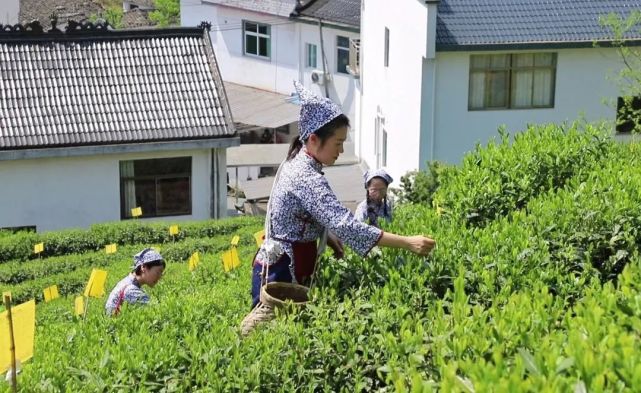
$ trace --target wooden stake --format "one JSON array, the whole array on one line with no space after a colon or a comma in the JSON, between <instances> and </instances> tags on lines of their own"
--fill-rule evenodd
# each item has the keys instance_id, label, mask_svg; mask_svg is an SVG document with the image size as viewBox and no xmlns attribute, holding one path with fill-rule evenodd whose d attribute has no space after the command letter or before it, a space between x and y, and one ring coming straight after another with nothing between
<instances>
[{"instance_id":1,"label":"wooden stake","mask_svg":"<svg viewBox=\"0 0 641 393\"><path fill-rule=\"evenodd\" d=\"M88 305L90 296L86 296L85 299L84 308L83 317L83 321L87 320L86 319L88 309Z\"/></svg>"},{"instance_id":2,"label":"wooden stake","mask_svg":"<svg viewBox=\"0 0 641 393\"><path fill-rule=\"evenodd\" d=\"M15 342L13 327L12 315L11 308L11 299L9 295L4 295L4 304L7 311L8 320L9 324L10 342L11 360L11 378L12 390L14 393L17 392L17 386L16 365Z\"/></svg>"}]
</instances>

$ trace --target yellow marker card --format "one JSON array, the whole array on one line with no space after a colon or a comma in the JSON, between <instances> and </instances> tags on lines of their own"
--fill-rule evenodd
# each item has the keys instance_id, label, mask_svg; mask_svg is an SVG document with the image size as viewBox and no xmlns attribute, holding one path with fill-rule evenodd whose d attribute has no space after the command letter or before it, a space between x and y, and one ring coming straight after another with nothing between
<instances>
[{"instance_id":1,"label":"yellow marker card","mask_svg":"<svg viewBox=\"0 0 641 393\"><path fill-rule=\"evenodd\" d=\"M235 247L238 246L238 245L240 238L238 235L235 235L232 239L231 241L231 245Z\"/></svg>"},{"instance_id":2,"label":"yellow marker card","mask_svg":"<svg viewBox=\"0 0 641 393\"><path fill-rule=\"evenodd\" d=\"M196 252L190 256L188 265L189 269L189 271L194 271L198 265L200 261L198 252Z\"/></svg>"},{"instance_id":3,"label":"yellow marker card","mask_svg":"<svg viewBox=\"0 0 641 393\"><path fill-rule=\"evenodd\" d=\"M2 299L3 297L3 300L5 296L9 296L9 299L12 300L12 295L10 291L6 291L4 292L3 293Z\"/></svg>"},{"instance_id":4,"label":"yellow marker card","mask_svg":"<svg viewBox=\"0 0 641 393\"><path fill-rule=\"evenodd\" d=\"M240 263L237 250L236 248L233 248L229 250L224 252L222 256L223 261L223 265L225 272L228 272L237 267L241 264Z\"/></svg>"},{"instance_id":5,"label":"yellow marker card","mask_svg":"<svg viewBox=\"0 0 641 393\"><path fill-rule=\"evenodd\" d=\"M170 236L174 236L178 234L179 232L179 230L178 225L171 225L169 228L169 232Z\"/></svg>"},{"instance_id":6,"label":"yellow marker card","mask_svg":"<svg viewBox=\"0 0 641 393\"><path fill-rule=\"evenodd\" d=\"M49 287L48 287L43 290L45 302L49 302L59 297L59 293L58 290L57 285L53 285Z\"/></svg>"},{"instance_id":7,"label":"yellow marker card","mask_svg":"<svg viewBox=\"0 0 641 393\"><path fill-rule=\"evenodd\" d=\"M117 245L114 243L115 244L110 244L105 246L105 251L107 254L111 254L116 253L117 249Z\"/></svg>"},{"instance_id":8,"label":"yellow marker card","mask_svg":"<svg viewBox=\"0 0 641 393\"><path fill-rule=\"evenodd\" d=\"M34 253L37 254L38 254L44 251L44 243L41 242L34 245Z\"/></svg>"},{"instance_id":9,"label":"yellow marker card","mask_svg":"<svg viewBox=\"0 0 641 393\"><path fill-rule=\"evenodd\" d=\"M33 357L34 347L35 325L35 299L11 308L15 343L16 359L23 363ZM0 314L0 373L3 373L11 367L10 336L9 327L8 312L5 311Z\"/></svg>"},{"instance_id":10,"label":"yellow marker card","mask_svg":"<svg viewBox=\"0 0 641 393\"><path fill-rule=\"evenodd\" d=\"M74 305L74 313L77 317L78 316L82 315L84 312L84 297L82 296L78 296L75 298Z\"/></svg>"},{"instance_id":11,"label":"yellow marker card","mask_svg":"<svg viewBox=\"0 0 641 393\"><path fill-rule=\"evenodd\" d=\"M255 233L254 236L255 239L258 247L260 247L262 244L264 240L265 231L263 230L262 230Z\"/></svg>"},{"instance_id":12,"label":"yellow marker card","mask_svg":"<svg viewBox=\"0 0 641 393\"><path fill-rule=\"evenodd\" d=\"M84 296L101 297L105 294L105 283L107 275L107 271L102 270L98 269L93 269L91 273L90 277L84 292Z\"/></svg>"},{"instance_id":13,"label":"yellow marker card","mask_svg":"<svg viewBox=\"0 0 641 393\"><path fill-rule=\"evenodd\" d=\"M142 216L142 211L141 207L131 208L131 213L133 217L137 217Z\"/></svg>"}]
</instances>

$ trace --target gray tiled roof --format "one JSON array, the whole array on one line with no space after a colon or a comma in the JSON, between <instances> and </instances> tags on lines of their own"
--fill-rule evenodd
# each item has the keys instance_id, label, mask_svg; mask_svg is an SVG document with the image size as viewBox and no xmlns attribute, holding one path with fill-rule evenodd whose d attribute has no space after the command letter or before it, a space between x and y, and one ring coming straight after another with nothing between
<instances>
[{"instance_id":1,"label":"gray tiled roof","mask_svg":"<svg viewBox=\"0 0 641 393\"><path fill-rule=\"evenodd\" d=\"M514 44L559 43L590 43L595 40L607 40L612 38L611 34L599 24L599 17L612 12L626 16L633 10L641 10L641 0L461 0L441 0L438 5L437 48L444 49L460 47L486 46ZM637 31L637 35L631 35L630 38L641 39L641 32Z\"/></svg>"},{"instance_id":2,"label":"gray tiled roof","mask_svg":"<svg viewBox=\"0 0 641 393\"><path fill-rule=\"evenodd\" d=\"M100 15L104 11L101 5L97 2L84 0L20 0L20 14L19 19L21 23L28 23L34 20L38 20L47 29L51 28L50 17L53 13L57 14L59 27L64 25L68 20L83 21L87 20L92 16Z\"/></svg>"},{"instance_id":3,"label":"gray tiled roof","mask_svg":"<svg viewBox=\"0 0 641 393\"><path fill-rule=\"evenodd\" d=\"M104 20L107 10L104 5L96 1L82 0L20 0L20 10L19 21L22 23L28 23L34 20L38 20L47 31L51 26L50 18L52 14L57 14L57 24L58 28L64 28L68 20L80 21L80 22L92 20L93 16ZM131 11L124 12L120 28L130 28L155 25L148 17L149 11L143 11L139 9L135 9ZM153 0L131 0L132 3L148 6L153 6Z\"/></svg>"},{"instance_id":4,"label":"gray tiled roof","mask_svg":"<svg viewBox=\"0 0 641 393\"><path fill-rule=\"evenodd\" d=\"M308 0L307 3L300 5L297 9L299 15L318 18L328 21L343 23L360 29L361 0Z\"/></svg>"},{"instance_id":5,"label":"gray tiled roof","mask_svg":"<svg viewBox=\"0 0 641 393\"><path fill-rule=\"evenodd\" d=\"M229 107L207 31L201 28L174 28L170 29L102 31L47 34L21 34L14 32L0 32L0 150L31 148L205 139L227 137L235 134Z\"/></svg>"},{"instance_id":6,"label":"gray tiled roof","mask_svg":"<svg viewBox=\"0 0 641 393\"><path fill-rule=\"evenodd\" d=\"M296 0L204 0L204 3L207 3L226 6L246 10L284 17L289 17L296 4Z\"/></svg>"}]
</instances>

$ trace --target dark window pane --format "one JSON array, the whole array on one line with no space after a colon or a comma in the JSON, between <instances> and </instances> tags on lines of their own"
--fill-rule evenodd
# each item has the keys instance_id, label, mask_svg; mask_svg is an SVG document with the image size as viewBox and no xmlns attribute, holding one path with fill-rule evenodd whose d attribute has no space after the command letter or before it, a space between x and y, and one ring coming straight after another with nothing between
<instances>
[{"instance_id":1,"label":"dark window pane","mask_svg":"<svg viewBox=\"0 0 641 393\"><path fill-rule=\"evenodd\" d=\"M342 73L348 73L347 70L347 66L349 63L349 51L340 49L337 52L337 72Z\"/></svg>"},{"instance_id":2,"label":"dark window pane","mask_svg":"<svg viewBox=\"0 0 641 393\"><path fill-rule=\"evenodd\" d=\"M269 39L264 37L260 37L259 40L259 53L258 53L260 56L269 57Z\"/></svg>"},{"instance_id":3,"label":"dark window pane","mask_svg":"<svg viewBox=\"0 0 641 393\"><path fill-rule=\"evenodd\" d=\"M341 47L348 48L349 46L349 38L340 36L337 36L337 47Z\"/></svg>"},{"instance_id":4,"label":"dark window pane","mask_svg":"<svg viewBox=\"0 0 641 393\"><path fill-rule=\"evenodd\" d=\"M534 55L530 53L531 54L523 54L513 55L513 67L532 67L534 64Z\"/></svg>"},{"instance_id":5,"label":"dark window pane","mask_svg":"<svg viewBox=\"0 0 641 393\"><path fill-rule=\"evenodd\" d=\"M487 98L487 106L492 108L501 107L507 107L507 72L501 71L487 73L488 81L488 86L489 88L487 92L489 94Z\"/></svg>"},{"instance_id":6,"label":"dark window pane","mask_svg":"<svg viewBox=\"0 0 641 393\"><path fill-rule=\"evenodd\" d=\"M245 29L246 31L257 32L257 25L254 23L249 22L245 22Z\"/></svg>"},{"instance_id":7,"label":"dark window pane","mask_svg":"<svg viewBox=\"0 0 641 393\"><path fill-rule=\"evenodd\" d=\"M159 179L157 185L157 215L176 214L190 214L190 182L188 177L182 178Z\"/></svg>"},{"instance_id":8,"label":"dark window pane","mask_svg":"<svg viewBox=\"0 0 641 393\"><path fill-rule=\"evenodd\" d=\"M489 67L490 61L490 56L488 55L472 55L471 58L471 67L474 68L479 69L477 68L485 69Z\"/></svg>"},{"instance_id":9,"label":"dark window pane","mask_svg":"<svg viewBox=\"0 0 641 393\"><path fill-rule=\"evenodd\" d=\"M265 35L269 34L268 27L267 25L259 25L258 28L258 32L261 34L265 34Z\"/></svg>"},{"instance_id":10,"label":"dark window pane","mask_svg":"<svg viewBox=\"0 0 641 393\"><path fill-rule=\"evenodd\" d=\"M498 68L507 68L509 65L509 59L510 59L509 55L491 55L490 58L490 67L495 69Z\"/></svg>"},{"instance_id":11,"label":"dark window pane","mask_svg":"<svg viewBox=\"0 0 641 393\"><path fill-rule=\"evenodd\" d=\"M258 54L257 47L257 37L249 35L246 35L245 48L245 52L249 54L254 54L254 55Z\"/></svg>"},{"instance_id":12,"label":"dark window pane","mask_svg":"<svg viewBox=\"0 0 641 393\"><path fill-rule=\"evenodd\" d=\"M178 157L176 158L124 161L120 162L121 187L120 192L122 218L131 218L131 208L141 207L144 218L162 215L191 214L191 193L190 189L191 175L191 157Z\"/></svg>"},{"instance_id":13,"label":"dark window pane","mask_svg":"<svg viewBox=\"0 0 641 393\"><path fill-rule=\"evenodd\" d=\"M556 54L554 53L537 53L536 55L535 53L534 64L536 66L553 66L555 63Z\"/></svg>"},{"instance_id":14,"label":"dark window pane","mask_svg":"<svg viewBox=\"0 0 641 393\"><path fill-rule=\"evenodd\" d=\"M158 159L140 160L134 161L134 173L136 177L154 175L161 175L181 173L187 173L191 171L191 157L181 157L177 158Z\"/></svg>"},{"instance_id":15,"label":"dark window pane","mask_svg":"<svg viewBox=\"0 0 641 393\"><path fill-rule=\"evenodd\" d=\"M156 207L155 184L155 179L146 179L144 180L136 180L135 183L136 207L141 207L142 209L143 217L152 217L156 215Z\"/></svg>"}]
</instances>

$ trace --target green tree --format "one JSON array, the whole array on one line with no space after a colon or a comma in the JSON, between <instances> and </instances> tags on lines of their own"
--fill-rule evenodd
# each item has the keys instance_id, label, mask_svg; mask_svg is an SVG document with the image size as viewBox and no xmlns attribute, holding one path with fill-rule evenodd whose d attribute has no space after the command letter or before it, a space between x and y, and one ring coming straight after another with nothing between
<instances>
[{"instance_id":1,"label":"green tree","mask_svg":"<svg viewBox=\"0 0 641 393\"><path fill-rule=\"evenodd\" d=\"M600 22L603 27L611 31L613 38L612 43L618 50L624 66L617 77L621 90L623 102L618 109L617 126L626 125L633 133L637 133L641 132L641 49L637 46L630 45L631 39L638 39L641 35L641 11L635 10L626 17L616 14L611 14L600 18Z\"/></svg>"},{"instance_id":2,"label":"green tree","mask_svg":"<svg viewBox=\"0 0 641 393\"><path fill-rule=\"evenodd\" d=\"M453 168L441 162L435 161L430 161L426 170L415 171L411 171L400 178L400 189L394 189L394 191L399 203L409 203L424 204L428 206L432 206L432 197L440 185L440 176L446 171Z\"/></svg>"},{"instance_id":3,"label":"green tree","mask_svg":"<svg viewBox=\"0 0 641 393\"><path fill-rule=\"evenodd\" d=\"M110 6L105 9L99 14L93 14L89 16L89 22L96 23L102 20L106 21L109 25L115 29L122 28L123 26L123 17L124 13L121 7L115 6Z\"/></svg>"},{"instance_id":4,"label":"green tree","mask_svg":"<svg viewBox=\"0 0 641 393\"><path fill-rule=\"evenodd\" d=\"M179 0L154 0L155 10L150 13L149 16L150 20L156 23L157 26L162 27L166 27L172 25L176 25L180 23L180 4Z\"/></svg>"}]
</instances>

